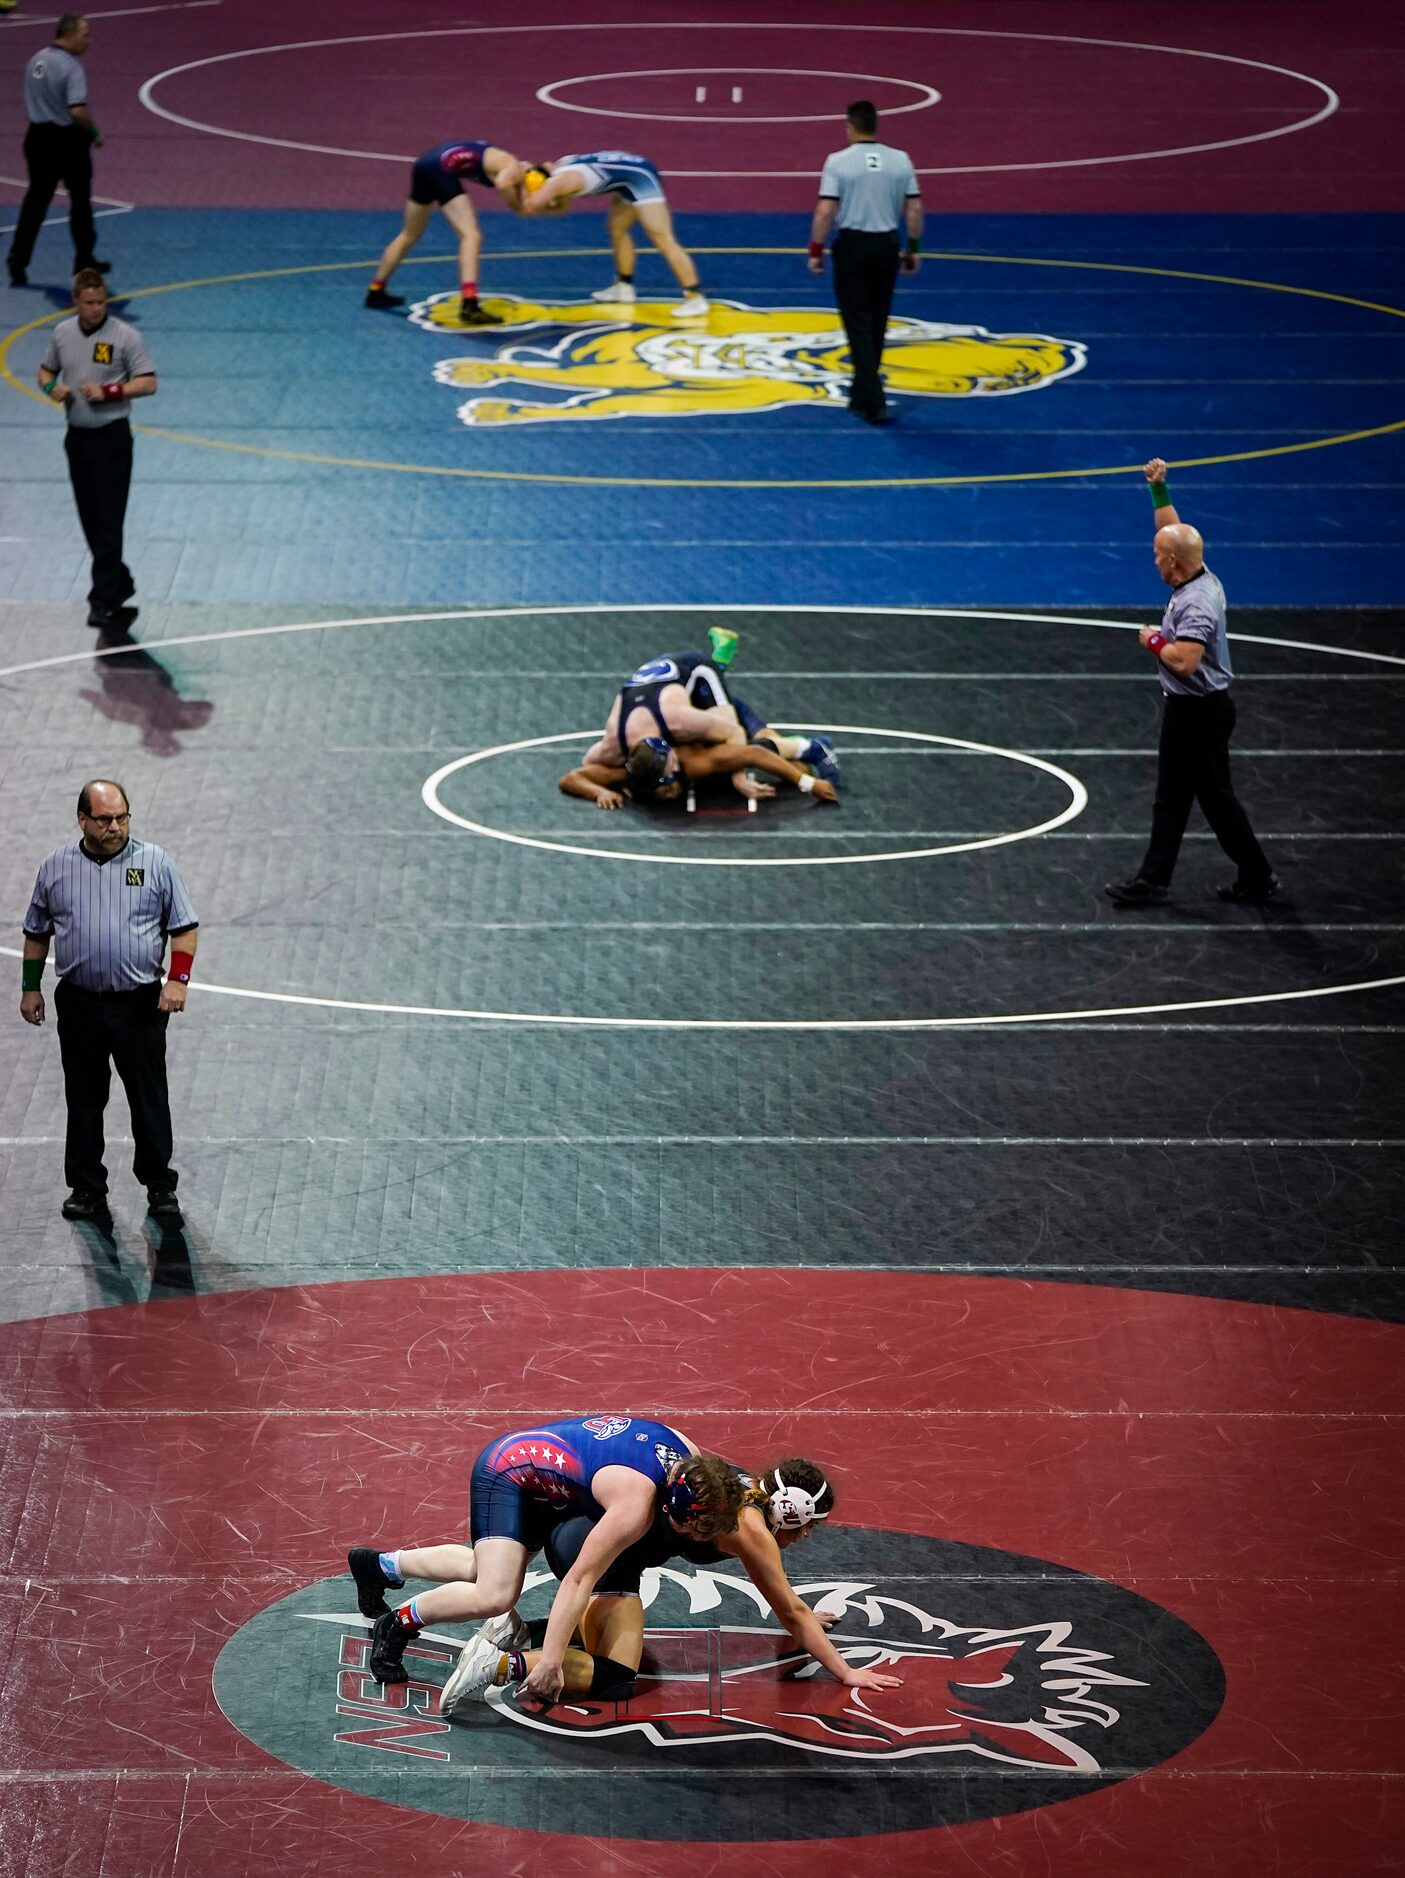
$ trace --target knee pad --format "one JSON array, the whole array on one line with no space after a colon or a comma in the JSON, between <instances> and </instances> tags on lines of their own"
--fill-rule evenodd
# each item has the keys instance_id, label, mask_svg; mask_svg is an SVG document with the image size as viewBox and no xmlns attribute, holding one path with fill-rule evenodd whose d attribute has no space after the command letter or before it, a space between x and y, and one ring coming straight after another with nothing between
<instances>
[{"instance_id":1,"label":"knee pad","mask_svg":"<svg viewBox=\"0 0 1405 1878\"><path fill-rule=\"evenodd\" d=\"M591 1696L616 1700L627 1700L634 1694L637 1671L610 1658L596 1655L592 1657L592 1674L589 1692Z\"/></svg>"}]
</instances>

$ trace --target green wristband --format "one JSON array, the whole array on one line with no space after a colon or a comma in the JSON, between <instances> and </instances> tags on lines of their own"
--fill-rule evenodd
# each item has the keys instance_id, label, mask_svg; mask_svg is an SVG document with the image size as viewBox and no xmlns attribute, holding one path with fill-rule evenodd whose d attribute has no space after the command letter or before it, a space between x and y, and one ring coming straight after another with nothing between
<instances>
[{"instance_id":1,"label":"green wristband","mask_svg":"<svg viewBox=\"0 0 1405 1878\"><path fill-rule=\"evenodd\" d=\"M24 992L40 991L45 959L25 958L22 962L22 988Z\"/></svg>"},{"instance_id":2,"label":"green wristband","mask_svg":"<svg viewBox=\"0 0 1405 1878\"><path fill-rule=\"evenodd\" d=\"M909 236L907 240L907 252L914 255L920 254L921 248L921 242L920 237L915 237Z\"/></svg>"},{"instance_id":3,"label":"green wristband","mask_svg":"<svg viewBox=\"0 0 1405 1878\"><path fill-rule=\"evenodd\" d=\"M1168 486L1164 481L1155 481L1148 486L1153 505L1157 508L1170 505L1170 498Z\"/></svg>"}]
</instances>

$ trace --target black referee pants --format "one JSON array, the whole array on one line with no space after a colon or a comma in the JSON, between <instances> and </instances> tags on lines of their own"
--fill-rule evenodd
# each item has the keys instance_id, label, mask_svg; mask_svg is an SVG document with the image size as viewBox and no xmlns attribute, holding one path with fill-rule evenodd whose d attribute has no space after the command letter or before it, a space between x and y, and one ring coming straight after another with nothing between
<instances>
[{"instance_id":1,"label":"black referee pants","mask_svg":"<svg viewBox=\"0 0 1405 1878\"><path fill-rule=\"evenodd\" d=\"M90 609L109 612L121 606L136 591L132 577L123 559L123 536L132 465L132 436L129 423L125 419L93 427L67 426L65 442L70 478L81 523L92 559L91 582L88 598Z\"/></svg>"},{"instance_id":2,"label":"black referee pants","mask_svg":"<svg viewBox=\"0 0 1405 1878\"><path fill-rule=\"evenodd\" d=\"M1198 802L1221 846L1237 867L1237 878L1251 888L1267 884L1272 871L1230 783L1229 745L1236 719L1236 708L1226 689L1198 697L1164 694L1151 839L1138 874L1153 885L1166 886L1170 881L1193 802Z\"/></svg>"},{"instance_id":3,"label":"black referee pants","mask_svg":"<svg viewBox=\"0 0 1405 1878\"><path fill-rule=\"evenodd\" d=\"M76 124L66 126L44 123L30 123L23 145L30 184L21 206L8 258L11 268L27 269L39 231L57 188L60 184L68 191L70 231L74 248L74 271L93 262L96 234L91 202L92 166L88 133Z\"/></svg>"},{"instance_id":4,"label":"black referee pants","mask_svg":"<svg viewBox=\"0 0 1405 1878\"><path fill-rule=\"evenodd\" d=\"M881 414L885 408L885 397L879 368L899 264L900 253L897 232L879 233L841 229L832 245L835 297L848 342L853 373L849 406L867 417Z\"/></svg>"},{"instance_id":5,"label":"black referee pants","mask_svg":"<svg viewBox=\"0 0 1405 1878\"><path fill-rule=\"evenodd\" d=\"M94 1193L106 1193L104 1114L110 1091L110 1070L114 1065L127 1095L135 1144L133 1169L136 1179L147 1188L175 1190L178 1178L171 1166L173 1145L165 1060L165 1042L169 1015L158 1011L160 982L123 992L95 993L59 980L54 999L67 1105L65 1176L70 1187Z\"/></svg>"}]
</instances>

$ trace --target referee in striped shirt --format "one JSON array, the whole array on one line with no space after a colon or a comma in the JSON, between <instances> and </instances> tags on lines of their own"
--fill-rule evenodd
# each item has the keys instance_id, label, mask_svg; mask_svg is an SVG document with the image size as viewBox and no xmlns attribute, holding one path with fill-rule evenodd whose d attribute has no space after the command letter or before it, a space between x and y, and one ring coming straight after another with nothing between
<instances>
[{"instance_id":1,"label":"referee in striped shirt","mask_svg":"<svg viewBox=\"0 0 1405 1878\"><path fill-rule=\"evenodd\" d=\"M879 369L898 268L914 274L918 267L924 212L914 169L908 154L877 140L877 110L870 101L856 101L846 112L848 147L826 158L813 218L808 262L811 273L823 274L825 244L833 227L839 229L833 244L835 298L849 344L853 376L848 408L869 423L879 425L891 422ZM907 246L899 251L899 222L906 224Z\"/></svg>"},{"instance_id":2,"label":"referee in striped shirt","mask_svg":"<svg viewBox=\"0 0 1405 1878\"><path fill-rule=\"evenodd\" d=\"M61 1209L65 1219L100 1219L108 1213L103 1121L114 1065L128 1096L135 1146L133 1171L147 1189L150 1214L163 1222L180 1223L165 1058L165 1034L170 1014L183 1011L197 943L197 920L178 868L163 848L131 837L129 801L120 783L99 778L84 784L78 799L79 839L54 850L42 861L24 924L21 1017L40 1026L47 1016L41 981L52 937L57 940L55 1007L67 1106L65 1175L71 1190ZM160 979L168 936L172 947L167 978Z\"/></svg>"}]
</instances>

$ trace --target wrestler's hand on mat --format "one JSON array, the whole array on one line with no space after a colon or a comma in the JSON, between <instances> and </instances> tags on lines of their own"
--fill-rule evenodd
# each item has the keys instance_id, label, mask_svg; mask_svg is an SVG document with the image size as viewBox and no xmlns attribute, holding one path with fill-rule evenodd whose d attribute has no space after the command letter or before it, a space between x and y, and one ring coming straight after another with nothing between
<instances>
[{"instance_id":1,"label":"wrestler's hand on mat","mask_svg":"<svg viewBox=\"0 0 1405 1878\"><path fill-rule=\"evenodd\" d=\"M833 783L826 780L817 778L814 782L812 793L816 799L832 803L837 802L837 792Z\"/></svg>"},{"instance_id":2,"label":"wrestler's hand on mat","mask_svg":"<svg viewBox=\"0 0 1405 1878\"><path fill-rule=\"evenodd\" d=\"M748 799L762 800L775 797L776 791L773 784L757 782L745 773L735 773L732 779L733 786L737 793Z\"/></svg>"},{"instance_id":3,"label":"wrestler's hand on mat","mask_svg":"<svg viewBox=\"0 0 1405 1878\"><path fill-rule=\"evenodd\" d=\"M561 1664L552 1664L543 1656L521 1685L521 1693L547 1705L555 1701L564 1690L564 1676Z\"/></svg>"},{"instance_id":4,"label":"wrestler's hand on mat","mask_svg":"<svg viewBox=\"0 0 1405 1878\"><path fill-rule=\"evenodd\" d=\"M860 1670L851 1673L844 1678L845 1686L853 1688L893 1688L901 1686L903 1680L896 1676L872 1670Z\"/></svg>"},{"instance_id":5,"label":"wrestler's hand on mat","mask_svg":"<svg viewBox=\"0 0 1405 1878\"><path fill-rule=\"evenodd\" d=\"M624 804L625 797L619 792L602 789L596 796L596 807L601 810L615 810L621 808Z\"/></svg>"}]
</instances>

